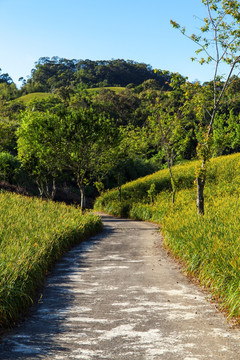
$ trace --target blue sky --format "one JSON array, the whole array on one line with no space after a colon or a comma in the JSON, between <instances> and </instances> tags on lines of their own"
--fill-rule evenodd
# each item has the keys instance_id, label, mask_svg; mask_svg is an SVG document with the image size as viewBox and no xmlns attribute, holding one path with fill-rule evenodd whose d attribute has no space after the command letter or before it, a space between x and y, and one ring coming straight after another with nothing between
<instances>
[{"instance_id":1,"label":"blue sky","mask_svg":"<svg viewBox=\"0 0 240 360\"><path fill-rule=\"evenodd\" d=\"M0 0L0 11L1 15L0 30L0 66L3 72L8 72L16 83L20 76L25 77L30 74L35 62L41 57L46 56L50 57L57 56L72 59L106 60L119 58L127 60L128 59L149 64L154 68L176 72L188 77L190 81L197 79L203 82L212 79L213 65L202 66L190 60L197 48L192 42L170 26L170 18L186 26L190 33L195 32L201 25L201 21L195 17L204 18L206 11L200 0L47 0Z\"/></svg>"}]
</instances>

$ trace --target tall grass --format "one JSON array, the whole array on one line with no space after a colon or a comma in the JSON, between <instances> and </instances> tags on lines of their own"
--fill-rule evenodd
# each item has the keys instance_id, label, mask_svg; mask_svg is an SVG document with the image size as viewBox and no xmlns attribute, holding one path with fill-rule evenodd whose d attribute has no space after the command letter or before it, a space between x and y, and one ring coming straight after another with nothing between
<instances>
[{"instance_id":1,"label":"tall grass","mask_svg":"<svg viewBox=\"0 0 240 360\"><path fill-rule=\"evenodd\" d=\"M123 188L124 200L122 204L117 201L117 190L106 193L96 201L96 208L111 212L117 215L121 215L122 210L125 209L124 215L132 218L153 221L161 224L165 243L174 255L183 262L187 271L198 279L201 284L209 290L213 298L219 301L220 307L228 312L229 317L240 319L240 153L228 156L212 159L209 165L207 181L205 188L205 216L197 216L196 201L196 188L194 183L196 162L174 167L173 171L178 185L178 191L175 204L171 204L170 183L170 178L165 170L125 185ZM150 204L147 192L151 183L156 183L158 194L154 202Z\"/></svg>"},{"instance_id":2,"label":"tall grass","mask_svg":"<svg viewBox=\"0 0 240 360\"><path fill-rule=\"evenodd\" d=\"M89 213L82 215L80 209L62 204L58 204L54 203L7 193L0 193L0 303L0 327L9 326L15 323L18 318L26 311L33 301L40 288L47 273L62 254L74 244L78 243L102 229L102 224L100 218L94 215Z\"/></svg>"}]
</instances>

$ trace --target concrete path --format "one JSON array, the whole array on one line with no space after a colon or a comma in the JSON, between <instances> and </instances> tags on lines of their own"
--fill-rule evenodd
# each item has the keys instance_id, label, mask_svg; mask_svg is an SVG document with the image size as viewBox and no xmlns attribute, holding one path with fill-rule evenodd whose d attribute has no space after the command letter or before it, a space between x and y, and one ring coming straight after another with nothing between
<instances>
[{"instance_id":1,"label":"concrete path","mask_svg":"<svg viewBox=\"0 0 240 360\"><path fill-rule=\"evenodd\" d=\"M177 264L172 261L160 247L161 239L156 227L152 224L114 218L104 215L105 228L104 232L70 251L57 266L49 278L40 303L35 306L24 323L3 339L0 345L0 359L8 360L37 359L70 359L93 360L101 359L114 360L204 360L217 359L236 360L240 359L240 330L229 327L223 315L217 312L214 305L206 301L205 296L197 287L189 282L180 272Z\"/></svg>"}]
</instances>

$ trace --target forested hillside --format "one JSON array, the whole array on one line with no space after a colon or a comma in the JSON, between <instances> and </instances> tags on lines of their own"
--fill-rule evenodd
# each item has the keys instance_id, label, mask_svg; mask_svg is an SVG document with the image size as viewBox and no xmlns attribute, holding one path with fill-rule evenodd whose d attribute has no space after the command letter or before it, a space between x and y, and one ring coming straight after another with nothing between
<instances>
[{"instance_id":1,"label":"forested hillside","mask_svg":"<svg viewBox=\"0 0 240 360\"><path fill-rule=\"evenodd\" d=\"M181 75L160 70L154 71L150 65L124 60L94 61L86 60L70 60L56 57L39 59L27 80L22 79L22 86L19 90L8 74L0 74L0 178L2 187L44 197L81 203L82 207L90 205L84 200L96 197L101 191L118 186L120 198L123 183L154 172L159 169L178 163L196 158L200 144L205 142L204 138L213 106L213 93L216 89L220 93L224 85L221 79L203 84L190 82ZM239 120L240 98L240 81L238 77L232 76L216 115L213 134L211 136L211 157L238 152L240 148L240 127Z\"/></svg>"},{"instance_id":2,"label":"forested hillside","mask_svg":"<svg viewBox=\"0 0 240 360\"><path fill-rule=\"evenodd\" d=\"M22 92L25 93L40 91L45 92L51 92L62 87L83 85L87 87L112 87L132 85L136 86L141 84L145 81L151 79L155 80L157 87L162 87L167 88L165 82L169 81L170 77L170 73L155 73L151 66L143 63L139 63L132 61L126 61L121 59L105 61L77 60L70 60L57 57L50 58L44 57L39 59L39 61L35 63L35 67L31 72L31 77L27 81L22 79L23 83Z\"/></svg>"}]
</instances>

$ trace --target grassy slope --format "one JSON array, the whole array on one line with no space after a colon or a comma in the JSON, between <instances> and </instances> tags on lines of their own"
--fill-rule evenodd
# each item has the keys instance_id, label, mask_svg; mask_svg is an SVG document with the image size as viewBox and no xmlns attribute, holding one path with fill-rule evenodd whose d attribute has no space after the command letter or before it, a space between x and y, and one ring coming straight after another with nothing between
<instances>
[{"instance_id":1,"label":"grassy slope","mask_svg":"<svg viewBox=\"0 0 240 360\"><path fill-rule=\"evenodd\" d=\"M52 96L52 94L40 92L34 92L36 93L32 93L25 95L24 95L20 97L13 101L22 101L25 105L31 101L35 99L42 99L47 97Z\"/></svg>"},{"instance_id":2,"label":"grassy slope","mask_svg":"<svg viewBox=\"0 0 240 360\"><path fill-rule=\"evenodd\" d=\"M125 87L99 87L97 88L88 88L87 90L90 92L96 92L96 93L103 89L107 90L116 91L114 92L119 93L123 91L124 89L125 91Z\"/></svg>"},{"instance_id":3,"label":"grassy slope","mask_svg":"<svg viewBox=\"0 0 240 360\"><path fill-rule=\"evenodd\" d=\"M121 203L117 202L118 196L117 190L110 191L97 200L95 207L117 215L127 215L132 218L152 221L160 223L166 244L173 254L183 262L188 272L199 279L201 285L209 289L213 298L218 300L222 309L227 310L230 317L240 318L240 193L240 154L222 157L211 160L208 171L208 177L205 189L205 203L206 215L198 217L196 213L196 187L194 183L196 162L174 167L173 172L178 184L178 191L175 204L171 205L170 180L167 169L153 175L134 181L123 186L123 196L125 200ZM151 184L155 182L158 194L154 203L149 205L148 191Z\"/></svg>"},{"instance_id":4,"label":"grassy slope","mask_svg":"<svg viewBox=\"0 0 240 360\"><path fill-rule=\"evenodd\" d=\"M7 193L0 193L0 277L1 281L0 292L0 327L12 324L28 309L39 290L39 288L47 273L62 254L72 246L77 243L96 233L102 229L102 224L100 218L91 214L82 215L80 209L62 204L44 201L34 198L27 198L19 195Z\"/></svg>"},{"instance_id":5,"label":"grassy slope","mask_svg":"<svg viewBox=\"0 0 240 360\"><path fill-rule=\"evenodd\" d=\"M34 92L36 93L32 93L25 95L24 95L14 100L15 101L22 101L25 105L29 103L31 101L35 99L42 99L53 95L49 93L39 92ZM105 88L100 87L98 88L92 88L86 89L90 92L97 93L102 89L106 89L114 91L117 93L121 92L122 91L126 89L123 87L103 87Z\"/></svg>"}]
</instances>

